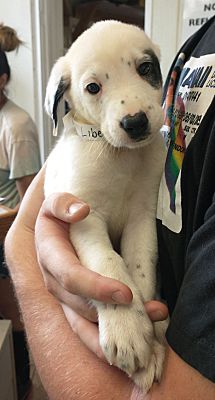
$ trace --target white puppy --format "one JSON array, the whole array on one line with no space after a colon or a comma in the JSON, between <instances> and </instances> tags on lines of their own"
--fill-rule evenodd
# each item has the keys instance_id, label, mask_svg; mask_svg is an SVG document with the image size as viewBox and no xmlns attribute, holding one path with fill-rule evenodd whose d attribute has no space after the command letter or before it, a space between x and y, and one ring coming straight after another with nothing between
<instances>
[{"instance_id":1,"label":"white puppy","mask_svg":"<svg viewBox=\"0 0 215 400\"><path fill-rule=\"evenodd\" d=\"M108 305L93 301L98 312L100 343L107 360L126 372L142 388L148 391L154 380L160 380L164 355L164 333L162 323L153 324L149 319L144 308L144 302L156 297L156 275L157 247L155 218L158 189L165 155L164 146L159 130L162 124L161 91L162 82L158 58L158 50L142 30L134 26L115 21L102 21L95 24L78 38L64 57L60 58L54 66L47 86L46 109L57 125L57 105L62 96L68 101L71 110L64 119L64 133L48 159L45 183L45 196L55 192L70 192L91 205L91 212L85 220L72 226L70 232L72 242L83 265L102 275L119 280L131 288L134 297L131 305Z\"/></svg>"}]
</instances>

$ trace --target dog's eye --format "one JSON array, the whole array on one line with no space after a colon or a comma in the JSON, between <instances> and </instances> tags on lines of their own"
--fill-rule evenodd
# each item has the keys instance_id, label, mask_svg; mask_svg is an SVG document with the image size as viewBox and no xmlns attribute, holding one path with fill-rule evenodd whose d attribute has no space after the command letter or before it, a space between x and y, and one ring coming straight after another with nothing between
<instances>
[{"instance_id":1,"label":"dog's eye","mask_svg":"<svg viewBox=\"0 0 215 400\"><path fill-rule=\"evenodd\" d=\"M152 69L152 63L150 62L144 62L138 66L137 71L139 74L139 75L143 76L148 74Z\"/></svg>"},{"instance_id":2,"label":"dog's eye","mask_svg":"<svg viewBox=\"0 0 215 400\"><path fill-rule=\"evenodd\" d=\"M87 85L86 88L89 93L95 95L93 94L97 94L100 90L102 88L96 83L91 83Z\"/></svg>"}]
</instances>

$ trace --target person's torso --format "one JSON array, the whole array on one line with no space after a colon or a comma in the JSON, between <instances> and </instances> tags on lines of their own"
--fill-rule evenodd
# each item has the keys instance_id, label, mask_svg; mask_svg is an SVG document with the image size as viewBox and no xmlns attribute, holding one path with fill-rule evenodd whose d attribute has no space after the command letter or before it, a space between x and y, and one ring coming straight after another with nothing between
<instances>
[{"instance_id":1,"label":"person's torso","mask_svg":"<svg viewBox=\"0 0 215 400\"><path fill-rule=\"evenodd\" d=\"M164 107L165 113L165 120L163 130L166 137L168 149L167 157L159 194L158 209L158 221L159 255L164 293L171 311L174 307L184 274L186 250L193 232L202 224L206 210L210 204L215 188L215 180L213 176L215 168L215 133L214 129L215 111L215 20L213 19L191 38L184 46L172 69L168 87L166 87L166 98Z\"/></svg>"},{"instance_id":2,"label":"person's torso","mask_svg":"<svg viewBox=\"0 0 215 400\"><path fill-rule=\"evenodd\" d=\"M23 109L19 107L10 100L9 99L0 111L0 197L4 199L1 203L11 208L15 207L19 201L19 197L16 185L16 179L11 176L11 169L12 171L11 161L14 157L14 145L19 143L21 148L23 142L30 141L35 144L35 151L38 151L37 146L37 140L38 142L36 131L33 122L28 114ZM23 163L22 157L20 153L20 165ZM18 159L19 154L16 154ZM16 153L17 153L17 146L16 148Z\"/></svg>"}]
</instances>

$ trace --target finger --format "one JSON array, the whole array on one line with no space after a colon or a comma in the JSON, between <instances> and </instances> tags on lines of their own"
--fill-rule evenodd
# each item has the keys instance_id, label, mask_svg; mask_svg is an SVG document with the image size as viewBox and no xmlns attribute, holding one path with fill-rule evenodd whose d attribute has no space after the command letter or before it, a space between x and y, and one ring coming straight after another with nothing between
<instances>
[{"instance_id":1,"label":"finger","mask_svg":"<svg viewBox=\"0 0 215 400\"><path fill-rule=\"evenodd\" d=\"M46 286L49 292L51 293L56 297L57 297L60 302L64 303L71 308L78 314L86 319L93 322L97 322L97 314L96 310L93 306L89 305L89 302L85 299L79 296L75 295L72 294L63 288L57 281L53 276L46 271L47 272L43 273L44 278Z\"/></svg>"},{"instance_id":2,"label":"finger","mask_svg":"<svg viewBox=\"0 0 215 400\"><path fill-rule=\"evenodd\" d=\"M118 304L127 304L131 302L132 298L132 294L129 288L118 281L108 278L102 276L94 272L84 268L75 257L73 257L69 254L64 255L63 265L61 264L61 273L59 273L59 269L54 269L54 274L61 285L69 292L73 294L96 300L101 301L105 303ZM59 264L63 262L60 259Z\"/></svg>"},{"instance_id":3,"label":"finger","mask_svg":"<svg viewBox=\"0 0 215 400\"><path fill-rule=\"evenodd\" d=\"M65 222L74 223L85 218L89 214L90 210L89 205L85 203L76 197L70 194L71 193L55 193L46 198L42 205L41 212L42 213L49 217L54 217Z\"/></svg>"},{"instance_id":4,"label":"finger","mask_svg":"<svg viewBox=\"0 0 215 400\"><path fill-rule=\"evenodd\" d=\"M66 317L68 321L74 332L78 335L81 340L88 348L88 349L94 353L100 358L105 361L107 361L106 360L103 353L99 343L99 340L98 325L87 320L83 318L79 315L77 314L67 306L65 304L61 304L64 311Z\"/></svg>"},{"instance_id":5,"label":"finger","mask_svg":"<svg viewBox=\"0 0 215 400\"><path fill-rule=\"evenodd\" d=\"M37 220L35 230L36 244L38 252L39 263L55 278L64 289L74 294L108 303L117 304L127 304L131 302L132 298L132 294L130 289L119 281L104 277L83 267L76 255L69 239L68 231L59 223L57 219L49 218L41 214Z\"/></svg>"},{"instance_id":6,"label":"finger","mask_svg":"<svg viewBox=\"0 0 215 400\"><path fill-rule=\"evenodd\" d=\"M154 300L152 301L146 302L144 305L147 313L153 322L165 320L168 316L168 310L167 306L163 303L159 301Z\"/></svg>"}]
</instances>

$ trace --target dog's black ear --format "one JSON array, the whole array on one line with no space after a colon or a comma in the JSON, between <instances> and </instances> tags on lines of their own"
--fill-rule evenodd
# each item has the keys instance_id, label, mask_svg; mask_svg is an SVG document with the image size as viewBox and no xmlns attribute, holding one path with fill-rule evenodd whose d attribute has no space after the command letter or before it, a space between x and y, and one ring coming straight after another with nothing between
<instances>
[{"instance_id":1,"label":"dog's black ear","mask_svg":"<svg viewBox=\"0 0 215 400\"><path fill-rule=\"evenodd\" d=\"M49 80L47 85L45 101L45 108L47 112L51 117L53 121L54 125L54 130L58 129L57 128L57 111L58 105L64 94L70 85L70 73L66 58L66 56L59 58L52 69Z\"/></svg>"}]
</instances>

